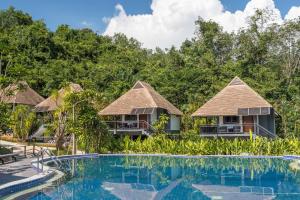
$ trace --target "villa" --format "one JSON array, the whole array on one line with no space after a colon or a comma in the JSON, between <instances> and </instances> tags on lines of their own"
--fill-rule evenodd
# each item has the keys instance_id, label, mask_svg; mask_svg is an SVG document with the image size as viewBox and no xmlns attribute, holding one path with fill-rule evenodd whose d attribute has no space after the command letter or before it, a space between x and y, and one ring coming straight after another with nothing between
<instances>
[{"instance_id":1,"label":"villa","mask_svg":"<svg viewBox=\"0 0 300 200\"><path fill-rule=\"evenodd\" d=\"M166 114L169 118L168 124L166 125L165 130L167 132L176 132L180 131L180 124L182 112L173 105L167 100L158 93L147 83L138 80L130 90L102 110L99 114L103 116L109 116L114 120L110 121L107 121L111 132L115 134L125 134L123 133L134 135L149 135L153 130L152 126L159 118L162 114Z\"/></svg>"},{"instance_id":2,"label":"villa","mask_svg":"<svg viewBox=\"0 0 300 200\"><path fill-rule=\"evenodd\" d=\"M206 124L200 126L200 135L208 137L210 136L233 137L238 137L249 136L250 132L252 132L254 136L257 135L268 137L276 137L275 124L275 112L271 104L269 103L257 93L238 77L235 77L227 86L195 112L191 115L194 117L201 117L206 120Z\"/></svg>"}]
</instances>

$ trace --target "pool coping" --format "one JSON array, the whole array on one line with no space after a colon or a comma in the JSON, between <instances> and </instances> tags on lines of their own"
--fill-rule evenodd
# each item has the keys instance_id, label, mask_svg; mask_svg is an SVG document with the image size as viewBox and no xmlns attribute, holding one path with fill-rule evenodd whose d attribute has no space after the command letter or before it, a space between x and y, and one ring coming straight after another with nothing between
<instances>
[{"instance_id":1,"label":"pool coping","mask_svg":"<svg viewBox=\"0 0 300 200\"><path fill-rule=\"evenodd\" d=\"M52 169L47 166L44 166L44 170L37 174L30 177L15 181L4 184L0 186L0 196L6 196L13 193L21 191L21 190L29 188L41 183L47 180L53 176L55 175L55 170ZM36 165L32 161L31 163L32 167L39 171L40 170L42 170L42 168L38 169Z\"/></svg>"},{"instance_id":2,"label":"pool coping","mask_svg":"<svg viewBox=\"0 0 300 200\"><path fill-rule=\"evenodd\" d=\"M229 157L246 158L273 158L292 159L300 159L300 155L282 155L278 156L266 155L193 155L175 154L146 154L140 153L142 154L136 153L132 153L128 154L124 153L118 153L114 154L98 154L98 156L147 156L145 157L150 156L148 157L154 156L152 157L158 156L169 157L188 158L201 158L220 157Z\"/></svg>"},{"instance_id":3,"label":"pool coping","mask_svg":"<svg viewBox=\"0 0 300 200\"><path fill-rule=\"evenodd\" d=\"M54 167L50 167L46 165L44 165L53 160L49 157L43 158L44 166L41 162L37 166L37 158L31 162L33 168L41 171L40 173L31 177L8 183L0 186L0 196L6 197L19 192L35 187L39 184L44 183L56 174L62 176L65 174ZM287 160L291 160L300 159L300 155L287 155L279 156L257 155L187 155L165 154L142 154L134 153L126 154L128 153L105 154L100 154L95 153L91 154L75 155L70 155L58 156L57 159L62 160L86 158L95 158L103 156L141 156L156 157L161 156L159 157L190 158L199 158L222 157L227 157L248 158L279 158Z\"/></svg>"},{"instance_id":4,"label":"pool coping","mask_svg":"<svg viewBox=\"0 0 300 200\"><path fill-rule=\"evenodd\" d=\"M33 176L19 180L7 183L0 186L0 196L5 197L14 193L17 193L30 188L37 186L37 185L45 182L57 174L62 175L60 174L65 174L54 167L50 167L46 165L46 164L52 160L50 157L47 157L42 160L40 158L39 163L39 165L37 159L32 160L31 163L32 167L36 169L36 170L41 172ZM89 158L94 157L99 155L97 154L86 154L82 155L68 155L56 157L60 160L70 159L75 158ZM40 162L43 161L44 165Z\"/></svg>"}]
</instances>

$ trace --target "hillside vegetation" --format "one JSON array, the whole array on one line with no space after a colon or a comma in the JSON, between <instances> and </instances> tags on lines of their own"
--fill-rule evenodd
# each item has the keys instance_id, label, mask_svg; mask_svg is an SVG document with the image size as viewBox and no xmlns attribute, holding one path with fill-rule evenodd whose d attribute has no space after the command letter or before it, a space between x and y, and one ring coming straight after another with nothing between
<instances>
[{"instance_id":1,"label":"hillside vegetation","mask_svg":"<svg viewBox=\"0 0 300 200\"><path fill-rule=\"evenodd\" d=\"M238 76L246 82L273 105L280 117L278 121L279 128L278 133L284 137L299 137L300 123L300 19L293 21L288 21L280 25L270 24L271 14L266 11L257 11L256 15L249 19L249 28L233 33L224 32L217 23L200 19L195 22L195 35L193 39L184 41L180 48L158 49L153 50L142 48L141 43L133 38L129 38L122 34L117 34L112 37L100 35L89 29L73 29L66 25L60 25L55 32L50 31L42 20L33 20L30 15L12 8L0 11L0 89L17 80L26 80L31 87L45 97L69 82L79 83L84 89L98 94L97 108L98 110L114 100L130 88L138 80L143 80L149 83L160 93L185 113L182 124L184 132L192 128L191 113L213 96L229 82L233 77ZM9 118L4 114L5 106L0 105L1 111L0 123L2 128Z\"/></svg>"}]
</instances>

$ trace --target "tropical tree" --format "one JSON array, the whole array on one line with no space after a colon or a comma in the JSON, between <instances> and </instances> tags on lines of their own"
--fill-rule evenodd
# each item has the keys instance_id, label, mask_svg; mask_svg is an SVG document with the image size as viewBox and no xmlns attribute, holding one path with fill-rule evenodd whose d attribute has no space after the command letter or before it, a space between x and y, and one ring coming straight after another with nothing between
<instances>
[{"instance_id":1,"label":"tropical tree","mask_svg":"<svg viewBox=\"0 0 300 200\"><path fill-rule=\"evenodd\" d=\"M15 136L24 141L26 139L27 139L32 130L33 126L34 127L36 116L35 114L29 106L21 105L17 105L11 115L11 125L14 135Z\"/></svg>"},{"instance_id":2,"label":"tropical tree","mask_svg":"<svg viewBox=\"0 0 300 200\"><path fill-rule=\"evenodd\" d=\"M87 152L106 152L111 149L112 141L112 135L108 132L108 128L99 115L95 105L102 101L101 100L102 96L91 90L86 90L80 93L72 93L65 99L68 110L69 116L67 123L68 133L73 133L78 139L78 145L83 149Z\"/></svg>"}]
</instances>

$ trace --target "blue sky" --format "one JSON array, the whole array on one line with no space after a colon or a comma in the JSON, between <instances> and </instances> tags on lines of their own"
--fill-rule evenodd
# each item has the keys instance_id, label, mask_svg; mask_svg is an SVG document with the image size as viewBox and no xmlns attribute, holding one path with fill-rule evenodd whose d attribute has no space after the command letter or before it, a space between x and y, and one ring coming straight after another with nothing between
<instances>
[{"instance_id":1,"label":"blue sky","mask_svg":"<svg viewBox=\"0 0 300 200\"><path fill-rule=\"evenodd\" d=\"M106 24L102 20L103 17L111 17L116 13L115 6L119 4L123 5L126 10L129 14L150 13L151 11L150 7L151 3L151 0L83 0L0 0L0 8L5 9L11 6L29 13L35 19L43 19L51 30L55 30L58 24L67 24L75 28L81 28L87 26L82 24L84 22L91 24L91 28L98 31L102 32L105 30Z\"/></svg>"},{"instance_id":2,"label":"blue sky","mask_svg":"<svg viewBox=\"0 0 300 200\"><path fill-rule=\"evenodd\" d=\"M58 24L67 24L74 28L82 28L87 26L101 33L105 30L107 24L103 22L102 17L111 17L117 14L115 8L116 4L121 4L128 15L152 13L150 6L152 0L76 0L4 0L0 0L0 8L5 9L11 6L29 13L35 19L43 19L51 30L55 30ZM237 10L243 10L249 0L220 0L226 10L233 12ZM291 6L300 6L300 0L275 0L276 7L281 11L281 15L285 15L287 13Z\"/></svg>"},{"instance_id":3,"label":"blue sky","mask_svg":"<svg viewBox=\"0 0 300 200\"><path fill-rule=\"evenodd\" d=\"M268 19L270 24L276 23L280 24L287 20L294 20L300 17L300 0L0 0L0 9L5 9L12 6L30 14L35 19L42 19L50 30L55 31L58 25L63 24L67 24L74 28L90 28L98 33L111 36L117 33L123 33L128 37L132 37L140 41L143 47L154 49L157 47L164 49L172 46L179 47L184 40L194 38L195 28L195 21L200 17L205 20L212 20L218 23L227 32L235 32L248 27L248 19L254 14L257 9L265 9L270 10L274 15Z\"/></svg>"}]
</instances>

